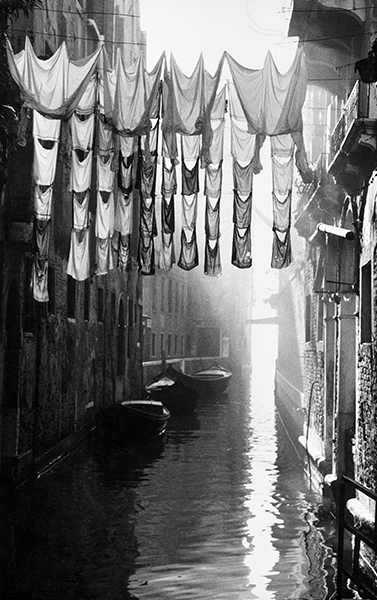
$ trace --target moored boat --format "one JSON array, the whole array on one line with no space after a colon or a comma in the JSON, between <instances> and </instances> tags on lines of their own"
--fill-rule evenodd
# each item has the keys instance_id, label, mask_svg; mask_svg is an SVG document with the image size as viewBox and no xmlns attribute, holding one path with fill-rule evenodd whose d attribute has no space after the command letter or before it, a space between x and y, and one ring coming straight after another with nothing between
<instances>
[{"instance_id":1,"label":"moored boat","mask_svg":"<svg viewBox=\"0 0 377 600\"><path fill-rule=\"evenodd\" d=\"M226 391L232 376L232 372L219 365L215 362L212 366L206 369L200 370L190 374L182 374L184 382L195 389L201 394L220 394Z\"/></svg>"},{"instance_id":2,"label":"moored boat","mask_svg":"<svg viewBox=\"0 0 377 600\"><path fill-rule=\"evenodd\" d=\"M104 410L98 423L98 430L118 443L138 439L144 439L159 436L165 432L170 415L170 411L159 401L149 399L145 400L132 400L114 404Z\"/></svg>"},{"instance_id":3,"label":"moored boat","mask_svg":"<svg viewBox=\"0 0 377 600\"><path fill-rule=\"evenodd\" d=\"M181 377L181 373L177 371L169 365L165 371L155 376L145 387L145 391L150 398L161 401L168 409L172 414L194 411L197 405L199 397L198 391L186 384Z\"/></svg>"}]
</instances>

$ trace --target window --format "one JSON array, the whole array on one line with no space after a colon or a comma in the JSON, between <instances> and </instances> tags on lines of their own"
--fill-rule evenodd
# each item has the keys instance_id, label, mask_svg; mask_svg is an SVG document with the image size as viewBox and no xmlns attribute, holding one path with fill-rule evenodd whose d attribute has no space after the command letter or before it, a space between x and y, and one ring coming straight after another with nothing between
<instances>
[{"instance_id":1,"label":"window","mask_svg":"<svg viewBox=\"0 0 377 600\"><path fill-rule=\"evenodd\" d=\"M151 342L151 356L156 356L156 336L155 332L152 333Z\"/></svg>"},{"instance_id":2,"label":"window","mask_svg":"<svg viewBox=\"0 0 377 600\"><path fill-rule=\"evenodd\" d=\"M187 335L186 346L186 355L189 356L191 355L191 336L189 335Z\"/></svg>"},{"instance_id":3,"label":"window","mask_svg":"<svg viewBox=\"0 0 377 600\"><path fill-rule=\"evenodd\" d=\"M168 334L167 347L167 355L170 356L171 356L171 338L172 338L171 334Z\"/></svg>"},{"instance_id":4,"label":"window","mask_svg":"<svg viewBox=\"0 0 377 600\"><path fill-rule=\"evenodd\" d=\"M161 311L163 314L164 310L164 305L165 285L165 281L162 277L161 282Z\"/></svg>"},{"instance_id":5,"label":"window","mask_svg":"<svg viewBox=\"0 0 377 600\"><path fill-rule=\"evenodd\" d=\"M360 319L360 343L371 343L372 312L371 313L372 301L371 278L371 262L369 262L361 268L361 278Z\"/></svg>"},{"instance_id":6,"label":"window","mask_svg":"<svg viewBox=\"0 0 377 600\"><path fill-rule=\"evenodd\" d=\"M155 311L157 310L156 298L157 294L157 278L155 277L153 277L152 288L152 310Z\"/></svg>"},{"instance_id":7,"label":"window","mask_svg":"<svg viewBox=\"0 0 377 600\"><path fill-rule=\"evenodd\" d=\"M180 283L176 282L175 297L175 312L178 313L179 307L179 284Z\"/></svg>"},{"instance_id":8,"label":"window","mask_svg":"<svg viewBox=\"0 0 377 600\"><path fill-rule=\"evenodd\" d=\"M168 309L169 313L172 313L173 307L173 282L170 278L169 280L168 285Z\"/></svg>"},{"instance_id":9,"label":"window","mask_svg":"<svg viewBox=\"0 0 377 600\"><path fill-rule=\"evenodd\" d=\"M128 298L128 302L127 303L128 307L127 316L127 330L128 334L127 339L127 357L130 358L131 356L132 341L133 333L133 304L132 299Z\"/></svg>"},{"instance_id":10,"label":"window","mask_svg":"<svg viewBox=\"0 0 377 600\"><path fill-rule=\"evenodd\" d=\"M161 333L160 339L161 343L161 357L164 351L164 333Z\"/></svg>"},{"instance_id":11,"label":"window","mask_svg":"<svg viewBox=\"0 0 377 600\"><path fill-rule=\"evenodd\" d=\"M89 321L90 313L90 279L86 279L84 282L84 319L85 321Z\"/></svg>"},{"instance_id":12,"label":"window","mask_svg":"<svg viewBox=\"0 0 377 600\"><path fill-rule=\"evenodd\" d=\"M181 356L183 357L185 353L184 352L184 335L181 335Z\"/></svg>"},{"instance_id":13,"label":"window","mask_svg":"<svg viewBox=\"0 0 377 600\"><path fill-rule=\"evenodd\" d=\"M322 341L323 339L323 333L324 313L324 303L320 296L322 295L318 294L317 293L318 298L317 299L317 341Z\"/></svg>"},{"instance_id":14,"label":"window","mask_svg":"<svg viewBox=\"0 0 377 600\"><path fill-rule=\"evenodd\" d=\"M76 282L69 274L67 280L67 314L68 318L75 318L76 300Z\"/></svg>"},{"instance_id":15,"label":"window","mask_svg":"<svg viewBox=\"0 0 377 600\"><path fill-rule=\"evenodd\" d=\"M178 335L175 334L174 343L174 355L177 356L178 354Z\"/></svg>"},{"instance_id":16,"label":"window","mask_svg":"<svg viewBox=\"0 0 377 600\"><path fill-rule=\"evenodd\" d=\"M104 289L99 287L97 290L97 304L98 302L97 311L97 318L98 322L103 322L104 320Z\"/></svg>"},{"instance_id":17,"label":"window","mask_svg":"<svg viewBox=\"0 0 377 600\"><path fill-rule=\"evenodd\" d=\"M115 292L112 292L111 295L111 324L112 326L115 324L116 312L116 296Z\"/></svg>"}]
</instances>

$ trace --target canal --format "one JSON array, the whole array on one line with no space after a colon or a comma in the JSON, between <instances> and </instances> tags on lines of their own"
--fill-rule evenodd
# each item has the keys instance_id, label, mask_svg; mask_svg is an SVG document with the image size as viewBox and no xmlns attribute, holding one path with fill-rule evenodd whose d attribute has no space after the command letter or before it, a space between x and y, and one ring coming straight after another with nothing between
<instances>
[{"instance_id":1,"label":"canal","mask_svg":"<svg viewBox=\"0 0 377 600\"><path fill-rule=\"evenodd\" d=\"M201 400L197 412L190 416L171 418L167 432L161 439L137 448L106 447L93 440L37 479L22 486L11 494L3 494L1 501L1 597L5 600L126 600L130 599L177 600L252 600L326 600L333 591L333 559L330 540L334 533L334 524L322 514L321 499L308 483L298 457L275 409L273 383L274 354L269 343L254 350L252 374L232 381L228 394ZM264 330L263 339L273 340L272 330Z\"/></svg>"}]
</instances>

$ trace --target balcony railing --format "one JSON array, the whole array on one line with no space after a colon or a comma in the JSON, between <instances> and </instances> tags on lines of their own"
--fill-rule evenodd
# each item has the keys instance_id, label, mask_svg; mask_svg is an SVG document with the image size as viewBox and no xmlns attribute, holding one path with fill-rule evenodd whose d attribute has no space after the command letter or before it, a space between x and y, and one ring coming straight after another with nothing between
<instances>
[{"instance_id":1,"label":"balcony railing","mask_svg":"<svg viewBox=\"0 0 377 600\"><path fill-rule=\"evenodd\" d=\"M330 165L340 149L343 142L356 120L361 119L377 119L377 90L375 84L366 84L358 80L355 85L343 109L343 113L332 132L330 136Z\"/></svg>"}]
</instances>

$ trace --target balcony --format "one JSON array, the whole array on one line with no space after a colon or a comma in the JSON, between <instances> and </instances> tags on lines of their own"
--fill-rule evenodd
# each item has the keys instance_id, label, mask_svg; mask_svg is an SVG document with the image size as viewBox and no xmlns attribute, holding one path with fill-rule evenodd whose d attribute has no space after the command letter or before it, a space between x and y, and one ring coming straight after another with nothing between
<instances>
[{"instance_id":1,"label":"balcony","mask_svg":"<svg viewBox=\"0 0 377 600\"><path fill-rule=\"evenodd\" d=\"M376 152L377 112L377 87L373 84L365 84L358 79L344 107L342 116L336 125L330 136L329 173L333 175L338 183L344 187L348 194L353 195L362 187L364 178L369 178L375 164Z\"/></svg>"},{"instance_id":2,"label":"balcony","mask_svg":"<svg viewBox=\"0 0 377 600\"><path fill-rule=\"evenodd\" d=\"M334 178L328 171L328 163L329 157L327 153L322 153L319 157L314 167L312 182L304 187L301 191L299 203L295 215L295 220L294 225L299 235L307 239L312 235L316 228L317 224L323 221L330 224L335 223L339 216L345 193L343 189L335 183Z\"/></svg>"}]
</instances>

